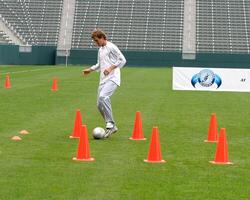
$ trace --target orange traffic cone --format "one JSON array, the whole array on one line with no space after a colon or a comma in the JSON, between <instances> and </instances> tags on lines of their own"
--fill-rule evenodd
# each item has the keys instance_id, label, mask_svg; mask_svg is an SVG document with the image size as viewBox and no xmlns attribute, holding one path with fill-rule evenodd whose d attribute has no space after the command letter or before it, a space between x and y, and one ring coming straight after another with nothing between
<instances>
[{"instance_id":1,"label":"orange traffic cone","mask_svg":"<svg viewBox=\"0 0 250 200\"><path fill-rule=\"evenodd\" d=\"M78 109L77 108L76 113L74 124L74 127L71 135L70 138L78 138L80 137L80 133L82 124L82 119L80 111L80 109Z\"/></svg>"},{"instance_id":2,"label":"orange traffic cone","mask_svg":"<svg viewBox=\"0 0 250 200\"><path fill-rule=\"evenodd\" d=\"M145 158L144 162L155 163L164 163L167 161L163 160L162 161L161 151L160 142L159 138L158 127L153 127L152 132L150 147L148 155L148 159L146 160Z\"/></svg>"},{"instance_id":3,"label":"orange traffic cone","mask_svg":"<svg viewBox=\"0 0 250 200\"><path fill-rule=\"evenodd\" d=\"M73 157L73 160L80 161L95 161L93 160L95 159L90 157L90 153L88 137L87 127L86 125L82 125L81 128L80 136L79 141L77 155L77 157Z\"/></svg>"},{"instance_id":4,"label":"orange traffic cone","mask_svg":"<svg viewBox=\"0 0 250 200\"><path fill-rule=\"evenodd\" d=\"M58 90L57 79L58 78L54 78L53 81L51 90L53 91L57 91Z\"/></svg>"},{"instance_id":5,"label":"orange traffic cone","mask_svg":"<svg viewBox=\"0 0 250 200\"><path fill-rule=\"evenodd\" d=\"M131 140L146 140L146 137L145 139L143 134L142 123L141 114L138 110L136 113L135 119L133 132L132 137L128 138Z\"/></svg>"},{"instance_id":6,"label":"orange traffic cone","mask_svg":"<svg viewBox=\"0 0 250 200\"><path fill-rule=\"evenodd\" d=\"M206 142L218 142L218 130L216 117L215 113L212 113L211 115L209 128L208 131L208 135L207 140L203 141Z\"/></svg>"},{"instance_id":7,"label":"orange traffic cone","mask_svg":"<svg viewBox=\"0 0 250 200\"><path fill-rule=\"evenodd\" d=\"M5 88L7 89L11 88L10 77L10 75L8 74L6 75L5 84Z\"/></svg>"},{"instance_id":8,"label":"orange traffic cone","mask_svg":"<svg viewBox=\"0 0 250 200\"><path fill-rule=\"evenodd\" d=\"M221 164L225 165L230 164L234 164L230 162L229 163L228 156L228 148L226 136L226 130L225 128L221 128L220 133L219 140L217 145L216 154L215 152L215 157L214 161L210 161L210 163L215 164Z\"/></svg>"}]
</instances>

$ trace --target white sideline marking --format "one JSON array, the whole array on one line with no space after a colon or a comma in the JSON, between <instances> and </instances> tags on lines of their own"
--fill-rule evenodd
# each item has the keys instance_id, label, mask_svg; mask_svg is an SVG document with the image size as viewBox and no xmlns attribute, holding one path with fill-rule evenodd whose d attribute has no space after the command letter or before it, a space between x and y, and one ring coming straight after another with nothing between
<instances>
[{"instance_id":1,"label":"white sideline marking","mask_svg":"<svg viewBox=\"0 0 250 200\"><path fill-rule=\"evenodd\" d=\"M0 75L11 74L24 73L38 71L48 70L62 68L67 68L65 67L55 67L53 68L39 69L28 70L18 71L10 72L6 72L0 73Z\"/></svg>"}]
</instances>

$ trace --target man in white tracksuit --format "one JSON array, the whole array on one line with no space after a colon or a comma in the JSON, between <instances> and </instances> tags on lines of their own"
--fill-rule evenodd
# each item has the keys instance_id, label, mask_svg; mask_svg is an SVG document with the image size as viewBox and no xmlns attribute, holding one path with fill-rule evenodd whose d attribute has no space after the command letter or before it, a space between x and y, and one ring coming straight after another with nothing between
<instances>
[{"instance_id":1,"label":"man in white tracksuit","mask_svg":"<svg viewBox=\"0 0 250 200\"><path fill-rule=\"evenodd\" d=\"M98 108L106 123L106 127L105 138L107 138L113 133L117 132L118 128L117 128L113 117L110 97L120 85L121 80L120 79L120 69L125 65L126 61L125 57L123 55L116 45L108 41L105 33L99 29L92 32L92 38L99 47L97 64L94 65L89 68L82 70L83 75L87 75L93 71L100 71L100 81L98 91L97 100L97 104Z\"/></svg>"}]
</instances>

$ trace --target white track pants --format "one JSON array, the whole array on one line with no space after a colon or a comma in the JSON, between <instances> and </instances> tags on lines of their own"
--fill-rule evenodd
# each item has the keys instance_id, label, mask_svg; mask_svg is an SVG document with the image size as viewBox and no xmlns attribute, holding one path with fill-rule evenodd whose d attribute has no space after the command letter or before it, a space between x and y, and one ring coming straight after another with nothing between
<instances>
[{"instance_id":1,"label":"white track pants","mask_svg":"<svg viewBox=\"0 0 250 200\"><path fill-rule=\"evenodd\" d=\"M97 100L97 106L106 123L110 122L114 124L115 123L112 112L111 100L110 98L115 91L118 87L113 81L109 81L104 84L100 85L99 85L98 89Z\"/></svg>"}]
</instances>

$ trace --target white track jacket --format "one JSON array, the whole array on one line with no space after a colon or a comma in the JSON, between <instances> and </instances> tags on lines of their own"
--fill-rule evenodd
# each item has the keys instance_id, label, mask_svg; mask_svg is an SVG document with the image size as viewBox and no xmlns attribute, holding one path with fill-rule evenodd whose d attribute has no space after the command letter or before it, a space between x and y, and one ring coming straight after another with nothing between
<instances>
[{"instance_id":1,"label":"white track jacket","mask_svg":"<svg viewBox=\"0 0 250 200\"><path fill-rule=\"evenodd\" d=\"M97 64L91 66L91 69L96 71L100 71L100 81L99 83L100 85L105 83L110 80L117 84L119 87L121 81L120 68L121 68L125 65L126 61L125 57L124 56L121 52L116 45L108 41L107 41L106 45L99 48L98 55ZM108 75L104 75L104 70L109 67L111 66L112 65L118 66Z\"/></svg>"}]
</instances>

